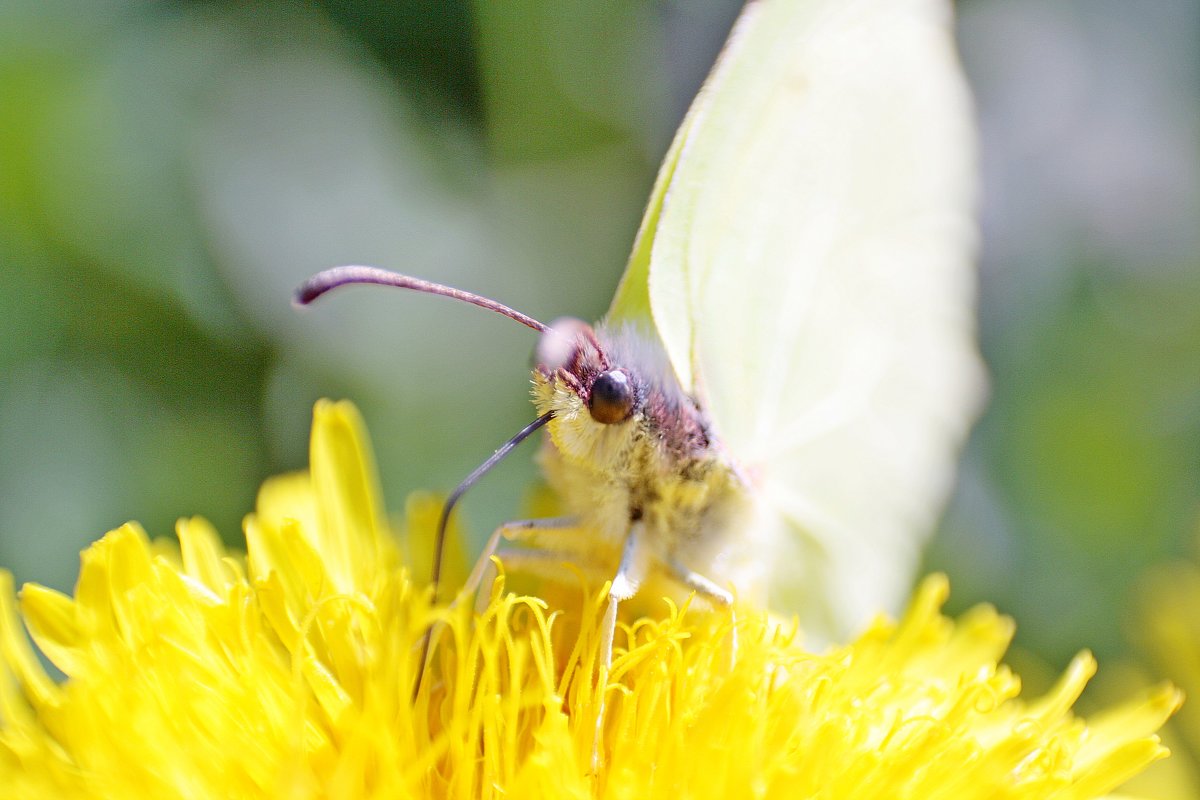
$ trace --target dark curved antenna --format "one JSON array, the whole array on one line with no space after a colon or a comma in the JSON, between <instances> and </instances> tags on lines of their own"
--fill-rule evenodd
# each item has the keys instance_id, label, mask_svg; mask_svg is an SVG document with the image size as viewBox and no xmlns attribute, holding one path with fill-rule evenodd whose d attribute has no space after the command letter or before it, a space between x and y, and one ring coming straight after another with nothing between
<instances>
[{"instance_id":1,"label":"dark curved antenna","mask_svg":"<svg viewBox=\"0 0 1200 800\"><path fill-rule=\"evenodd\" d=\"M440 517L436 534L431 581L433 604L437 602L446 533L451 512L461 497L488 472L508 455L514 448L553 418L554 412L549 410L530 423L503 444L487 459L472 471L453 491L447 499ZM433 627L431 626L425 633L417 676L413 691L414 702L420 690L426 662L430 649Z\"/></svg>"},{"instance_id":2,"label":"dark curved antenna","mask_svg":"<svg viewBox=\"0 0 1200 800\"><path fill-rule=\"evenodd\" d=\"M442 296L470 303L505 316L544 334L550 330L549 326L498 302L474 293L371 266L347 265L321 271L302 284L295 292L294 303L299 306L306 306L328 291L347 284L371 284L396 287Z\"/></svg>"}]
</instances>

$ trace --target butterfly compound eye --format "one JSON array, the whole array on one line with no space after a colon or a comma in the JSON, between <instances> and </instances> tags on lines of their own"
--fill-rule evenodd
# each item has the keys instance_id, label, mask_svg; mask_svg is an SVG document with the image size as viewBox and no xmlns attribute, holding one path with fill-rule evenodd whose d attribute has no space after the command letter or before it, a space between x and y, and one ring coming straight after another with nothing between
<instances>
[{"instance_id":1,"label":"butterfly compound eye","mask_svg":"<svg viewBox=\"0 0 1200 800\"><path fill-rule=\"evenodd\" d=\"M605 424L614 424L627 420L632 413L634 404L634 390L627 374L620 370L612 370L599 375L593 383L588 399L588 405L591 416L598 422Z\"/></svg>"}]
</instances>

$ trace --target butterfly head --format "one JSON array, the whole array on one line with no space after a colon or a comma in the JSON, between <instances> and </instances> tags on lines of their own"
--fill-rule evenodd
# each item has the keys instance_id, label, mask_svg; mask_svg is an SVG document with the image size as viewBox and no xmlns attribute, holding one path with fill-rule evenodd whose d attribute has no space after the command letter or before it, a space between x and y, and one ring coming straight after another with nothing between
<instances>
[{"instance_id":1,"label":"butterfly head","mask_svg":"<svg viewBox=\"0 0 1200 800\"><path fill-rule=\"evenodd\" d=\"M540 339L536 353L537 364L534 372L535 398L543 412L553 410L556 417L573 418L585 415L600 426L619 426L630 421L639 409L642 400L641 381L637 371L614 362L606 346L590 325L570 318L555 321Z\"/></svg>"},{"instance_id":2,"label":"butterfly head","mask_svg":"<svg viewBox=\"0 0 1200 800\"><path fill-rule=\"evenodd\" d=\"M534 402L540 413L553 412L554 420L548 425L553 443L566 458L604 465L605 461L625 462L639 442L685 453L708 447L708 428L697 405L681 391L664 354L656 340L633 328L611 330L601 326L596 329L576 319L562 319L551 324L538 343L533 380Z\"/></svg>"}]
</instances>

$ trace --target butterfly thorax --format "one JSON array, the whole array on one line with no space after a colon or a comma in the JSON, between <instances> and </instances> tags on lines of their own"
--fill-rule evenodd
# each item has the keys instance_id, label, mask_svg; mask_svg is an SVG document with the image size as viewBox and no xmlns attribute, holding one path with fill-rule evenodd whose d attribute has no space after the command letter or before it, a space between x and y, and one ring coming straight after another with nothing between
<instances>
[{"instance_id":1,"label":"butterfly thorax","mask_svg":"<svg viewBox=\"0 0 1200 800\"><path fill-rule=\"evenodd\" d=\"M533 396L539 413L554 412L541 460L548 481L589 534L588 548L594 556L614 558L628 533L637 525L662 560L675 559L718 580L721 570L711 563L727 548L732 520L744 505L745 491L732 466L717 444L700 404L681 391L660 347L635 329L593 330L572 320L555 326L560 347L539 347L539 364L533 373ZM630 399L626 416L616 421L598 422L596 393L603 385L603 375L619 373Z\"/></svg>"}]
</instances>

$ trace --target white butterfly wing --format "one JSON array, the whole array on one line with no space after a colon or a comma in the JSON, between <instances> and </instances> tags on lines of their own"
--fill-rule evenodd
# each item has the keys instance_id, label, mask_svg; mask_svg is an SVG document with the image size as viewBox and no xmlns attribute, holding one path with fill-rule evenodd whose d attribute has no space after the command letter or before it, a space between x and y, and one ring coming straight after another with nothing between
<instances>
[{"instance_id":1,"label":"white butterfly wing","mask_svg":"<svg viewBox=\"0 0 1200 800\"><path fill-rule=\"evenodd\" d=\"M894 610L909 590L919 553L950 488L957 450L980 403L984 375L974 344L974 136L969 97L952 44L950 5L942 0L764 0L749 6L672 147L612 314L630 314L645 302L682 383L702 399L726 448L755 482L760 516L752 532L767 570L772 607L799 612L806 628L819 637L844 636L878 610Z\"/></svg>"}]
</instances>

